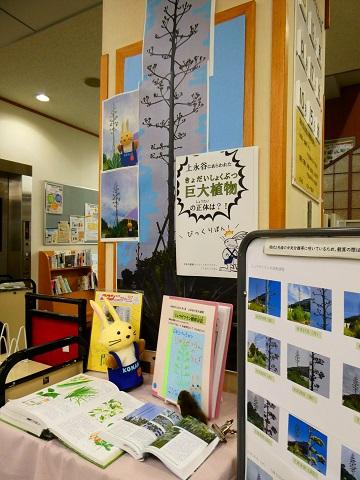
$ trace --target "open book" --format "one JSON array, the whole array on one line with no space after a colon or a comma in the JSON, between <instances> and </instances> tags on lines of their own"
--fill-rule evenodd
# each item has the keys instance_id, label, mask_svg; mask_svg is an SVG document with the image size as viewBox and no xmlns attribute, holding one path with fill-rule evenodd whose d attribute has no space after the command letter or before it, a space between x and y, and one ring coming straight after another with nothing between
<instances>
[{"instance_id":1,"label":"open book","mask_svg":"<svg viewBox=\"0 0 360 480\"><path fill-rule=\"evenodd\" d=\"M57 438L84 458L104 468L126 451L138 460L150 453L157 457L174 473L182 479L186 479L199 467L215 448L219 441L214 431L206 425L191 417L182 418L177 411L150 403L145 403L124 392L118 390L114 384L105 380L81 374L15 400L11 400L0 409L0 420L43 438Z\"/></svg>"},{"instance_id":2,"label":"open book","mask_svg":"<svg viewBox=\"0 0 360 480\"><path fill-rule=\"evenodd\" d=\"M115 423L104 432L100 433L102 438L127 452L137 459L142 459L147 454L151 454L157 457L175 474L183 480L187 479L205 460L212 452L220 440L212 429L190 416L182 418L177 412L151 403L146 403L127 415L121 420Z\"/></svg>"},{"instance_id":3,"label":"open book","mask_svg":"<svg viewBox=\"0 0 360 480\"><path fill-rule=\"evenodd\" d=\"M102 438L101 433L141 405L142 403L130 395L121 391L112 382L80 374L41 390L18 399L10 401L0 408L0 419L6 422L31 433L46 438L57 437L66 445L85 458L102 467L106 466L123 453L118 447Z\"/></svg>"},{"instance_id":4,"label":"open book","mask_svg":"<svg viewBox=\"0 0 360 480\"><path fill-rule=\"evenodd\" d=\"M173 403L177 403L178 396L181 390L188 390L200 406L208 418L215 418L219 415L220 403L224 380L226 357L228 348L233 306L229 304L191 299L179 297L164 296L162 307L152 388L152 394Z\"/></svg>"}]
</instances>

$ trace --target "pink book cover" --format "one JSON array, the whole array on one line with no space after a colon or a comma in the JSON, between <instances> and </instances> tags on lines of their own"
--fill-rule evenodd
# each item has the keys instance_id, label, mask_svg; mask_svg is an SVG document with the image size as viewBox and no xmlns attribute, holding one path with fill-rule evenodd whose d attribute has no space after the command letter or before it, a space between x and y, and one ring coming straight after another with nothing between
<instances>
[{"instance_id":1,"label":"pink book cover","mask_svg":"<svg viewBox=\"0 0 360 480\"><path fill-rule=\"evenodd\" d=\"M159 331L152 388L153 395L176 404L178 395L181 390L188 390L199 404L208 417L212 419L213 406L212 404L214 357L218 308L216 302L210 302L202 300L192 299L182 297L164 296L163 301Z\"/></svg>"}]
</instances>

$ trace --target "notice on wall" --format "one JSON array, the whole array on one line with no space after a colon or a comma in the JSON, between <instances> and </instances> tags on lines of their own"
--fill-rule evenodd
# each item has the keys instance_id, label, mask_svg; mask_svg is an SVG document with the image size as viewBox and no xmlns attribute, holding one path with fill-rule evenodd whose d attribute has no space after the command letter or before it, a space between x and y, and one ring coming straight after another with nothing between
<instances>
[{"instance_id":1,"label":"notice on wall","mask_svg":"<svg viewBox=\"0 0 360 480\"><path fill-rule=\"evenodd\" d=\"M45 212L52 214L63 214L63 185L46 182L45 185Z\"/></svg>"},{"instance_id":2,"label":"notice on wall","mask_svg":"<svg viewBox=\"0 0 360 480\"><path fill-rule=\"evenodd\" d=\"M85 231L84 236L85 234L85 242L98 242L98 205L96 204L85 203L85 226L84 224Z\"/></svg>"},{"instance_id":3,"label":"notice on wall","mask_svg":"<svg viewBox=\"0 0 360 480\"><path fill-rule=\"evenodd\" d=\"M83 243L84 241L84 233L85 229L84 220L84 216L70 216L70 239L71 243Z\"/></svg>"},{"instance_id":4,"label":"notice on wall","mask_svg":"<svg viewBox=\"0 0 360 480\"><path fill-rule=\"evenodd\" d=\"M247 456L247 479L320 480L360 480L360 291L357 280L360 269L359 260L347 257L347 249L354 249L355 239L339 238L292 238L286 239L256 239L248 247L246 261L247 276L246 281L247 298L246 307L246 384L247 423L246 434ZM313 248L339 250L337 256L317 258L313 255ZM297 252L305 251L309 247L311 256L297 256Z\"/></svg>"},{"instance_id":5,"label":"notice on wall","mask_svg":"<svg viewBox=\"0 0 360 480\"><path fill-rule=\"evenodd\" d=\"M176 219L177 271L178 275L227 277L236 279L238 249L242 238L250 231L257 229L258 221L258 147L247 147L215 152L177 157L177 194Z\"/></svg>"},{"instance_id":6,"label":"notice on wall","mask_svg":"<svg viewBox=\"0 0 360 480\"><path fill-rule=\"evenodd\" d=\"M296 130L297 134L296 139L296 152L294 182L313 197L318 199L320 195L321 173L320 163L321 159L320 144L314 136L310 128L306 123L303 117L299 111L296 111Z\"/></svg>"},{"instance_id":7,"label":"notice on wall","mask_svg":"<svg viewBox=\"0 0 360 480\"><path fill-rule=\"evenodd\" d=\"M324 50L325 44L324 13L320 8L320 3L316 0L295 0L295 8L294 76L293 83L294 100L293 105L293 150L292 183L314 200L319 201L321 193L322 154L323 101L324 89Z\"/></svg>"},{"instance_id":8,"label":"notice on wall","mask_svg":"<svg viewBox=\"0 0 360 480\"><path fill-rule=\"evenodd\" d=\"M346 138L341 138L329 140L325 140L324 151L324 165L328 164L354 147L356 143L356 137L344 137Z\"/></svg>"}]
</instances>

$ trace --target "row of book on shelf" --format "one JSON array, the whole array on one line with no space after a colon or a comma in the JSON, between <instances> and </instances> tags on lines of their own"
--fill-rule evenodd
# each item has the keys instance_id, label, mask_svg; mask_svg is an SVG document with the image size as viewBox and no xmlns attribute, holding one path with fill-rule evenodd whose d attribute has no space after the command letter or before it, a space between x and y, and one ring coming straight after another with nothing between
<instances>
[{"instance_id":1,"label":"row of book on shelf","mask_svg":"<svg viewBox=\"0 0 360 480\"><path fill-rule=\"evenodd\" d=\"M177 297L164 296L163 300L151 393L155 396L166 401L166 405L141 402L132 395L118 390L115 384L89 375L81 374L16 400L12 400L0 409L0 419L39 436L56 437L83 457L104 468L126 451L136 459L142 459L150 454L159 458L174 474L183 479L188 478L211 453L219 442L219 438L214 430L191 414L179 415L178 400L179 392L186 389L196 401L209 420L219 416L233 308L232 305ZM110 301L122 319L128 321L139 331L143 296L141 292L97 292L95 299L106 312L105 298ZM107 368L104 361L107 351L103 351L97 340L101 332L100 321L94 313L87 369L106 372Z\"/></svg>"},{"instance_id":2,"label":"row of book on shelf","mask_svg":"<svg viewBox=\"0 0 360 480\"><path fill-rule=\"evenodd\" d=\"M51 285L52 293L56 295L60 295L66 293L70 293L73 291L70 286L68 279L65 276L59 275L51 280ZM90 290L95 288L96 282L96 277L94 272L90 272L86 275L78 276L77 283L77 290L81 291L84 290Z\"/></svg>"},{"instance_id":3,"label":"row of book on shelf","mask_svg":"<svg viewBox=\"0 0 360 480\"><path fill-rule=\"evenodd\" d=\"M90 249L83 249L85 250L74 251L56 251L53 255L49 256L50 268L54 269L84 266L92 266L92 253Z\"/></svg>"}]
</instances>

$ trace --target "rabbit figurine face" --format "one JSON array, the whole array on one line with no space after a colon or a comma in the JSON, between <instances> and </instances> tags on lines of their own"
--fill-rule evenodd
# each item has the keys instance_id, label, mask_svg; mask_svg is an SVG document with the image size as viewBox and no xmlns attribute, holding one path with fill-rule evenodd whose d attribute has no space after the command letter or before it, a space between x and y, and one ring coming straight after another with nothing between
<instances>
[{"instance_id":1,"label":"rabbit figurine face","mask_svg":"<svg viewBox=\"0 0 360 480\"><path fill-rule=\"evenodd\" d=\"M109 312L110 320L105 314L101 307L95 301L90 301L91 306L96 313L102 323L102 328L99 339L99 343L105 346L108 351L117 353L124 361L127 365L130 361L135 361L135 358L133 342L137 340L136 332L132 326L127 322L121 320L116 311L109 301L105 299L105 304Z\"/></svg>"},{"instance_id":2,"label":"rabbit figurine face","mask_svg":"<svg viewBox=\"0 0 360 480\"><path fill-rule=\"evenodd\" d=\"M134 138L133 134L129 129L129 122L127 119L126 121L122 123L122 129L120 137L120 143L124 149L125 148L131 146L132 143Z\"/></svg>"}]
</instances>

